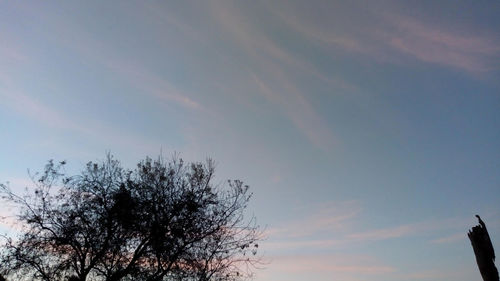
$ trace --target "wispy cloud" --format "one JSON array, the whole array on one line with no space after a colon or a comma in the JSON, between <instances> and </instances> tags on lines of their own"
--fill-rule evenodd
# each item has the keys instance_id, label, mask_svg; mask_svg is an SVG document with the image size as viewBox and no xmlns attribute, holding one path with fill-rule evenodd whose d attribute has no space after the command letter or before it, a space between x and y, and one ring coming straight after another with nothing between
<instances>
[{"instance_id":1,"label":"wispy cloud","mask_svg":"<svg viewBox=\"0 0 500 281\"><path fill-rule=\"evenodd\" d=\"M10 109L15 111L19 114L28 118L51 129L76 133L83 137L98 141L104 144L116 146L117 144L122 147L132 148L141 151L151 151L151 149L158 149L162 146L160 143L133 133L127 132L114 127L104 125L102 121L87 118L84 120L69 115L55 108L48 106L43 102L36 98L19 91L14 90L10 88L5 88L0 93L2 100L0 104ZM44 143L41 141L37 141L37 145Z\"/></svg>"},{"instance_id":2,"label":"wispy cloud","mask_svg":"<svg viewBox=\"0 0 500 281\"><path fill-rule=\"evenodd\" d=\"M352 242L344 237L351 232L359 215L363 211L358 201L346 201L344 202L328 202L320 204L313 210L303 210L307 215L284 223L266 231L267 240L262 243L264 248L272 252L280 252L284 250L309 249L330 249L334 247L347 245Z\"/></svg>"},{"instance_id":3,"label":"wispy cloud","mask_svg":"<svg viewBox=\"0 0 500 281\"><path fill-rule=\"evenodd\" d=\"M500 40L491 34L489 35L467 34L453 30L448 30L442 27L425 24L409 17L393 17L389 17L392 24L397 27L395 32L386 34L389 45L399 51L410 55L425 62L434 63L455 68L460 69L473 73L479 73L498 68L498 64L493 63L500 58Z\"/></svg>"},{"instance_id":4,"label":"wispy cloud","mask_svg":"<svg viewBox=\"0 0 500 281\"><path fill-rule=\"evenodd\" d=\"M340 238L338 239L314 239L308 238L310 239L292 240L284 240L264 241L260 243L264 246L262 248L272 252L278 252L284 250L309 249L330 249L336 246L346 245L346 240Z\"/></svg>"},{"instance_id":5,"label":"wispy cloud","mask_svg":"<svg viewBox=\"0 0 500 281\"><path fill-rule=\"evenodd\" d=\"M431 243L441 244L448 243L452 243L460 241L465 240L466 236L466 233L462 232L458 232L460 233L457 233L443 237L432 240Z\"/></svg>"},{"instance_id":6,"label":"wispy cloud","mask_svg":"<svg viewBox=\"0 0 500 281\"><path fill-rule=\"evenodd\" d=\"M111 74L128 83L129 87L136 88L138 95L143 95L147 98L152 99L158 104L178 105L189 110L197 111L204 110L203 106L191 97L145 66L135 62L129 58L120 56L120 52L114 50L104 42L95 38L92 34L71 20L60 14L55 15L51 12L39 13L32 6L25 6L24 11L27 15L35 17L46 25L55 36L50 37L46 42L80 57L85 64L99 67L100 71L108 69ZM54 137L59 133L70 132L79 136L89 144L98 142L108 148L126 147L130 150L151 153L155 153L162 147L167 149L161 141L137 134L123 127L110 124L105 120L93 119L91 114L84 116L77 116L68 112L49 103L50 97L42 95L36 92L28 93L23 88L15 74L10 74L4 65L0 70L0 106L10 109L27 118L50 129ZM39 63L36 56L30 57L30 53L25 54L15 48L19 42L15 40L15 36L9 36L14 39L4 46L0 47L1 61L8 59L13 64L20 63L32 66ZM36 145L38 146L51 143L47 140L37 140ZM73 143L66 143L66 145L77 146ZM21 50L29 51L28 47ZM57 83L53 87L58 88ZM62 26L61 22L66 22Z\"/></svg>"},{"instance_id":7,"label":"wispy cloud","mask_svg":"<svg viewBox=\"0 0 500 281\"><path fill-rule=\"evenodd\" d=\"M329 234L336 231L343 230L347 225L351 224L351 220L355 218L362 210L358 203L354 201L348 201L344 202L331 202L320 207L316 210L312 214L301 219L295 220L283 226L269 229L267 235L270 236L277 236L291 238L301 238L310 236L314 234Z\"/></svg>"},{"instance_id":8,"label":"wispy cloud","mask_svg":"<svg viewBox=\"0 0 500 281\"><path fill-rule=\"evenodd\" d=\"M447 231L459 229L467 229L467 224L470 223L470 219L466 218L450 218L448 219L433 219L420 222L400 225L353 233L347 235L347 238L354 241L375 241L412 236L428 235L438 231Z\"/></svg>"},{"instance_id":9,"label":"wispy cloud","mask_svg":"<svg viewBox=\"0 0 500 281\"><path fill-rule=\"evenodd\" d=\"M349 234L348 238L355 240L369 241L390 239L391 238L396 238L406 236L420 231L426 227L422 224L411 224L407 225L403 225L394 227L372 230L364 232Z\"/></svg>"},{"instance_id":10,"label":"wispy cloud","mask_svg":"<svg viewBox=\"0 0 500 281\"><path fill-rule=\"evenodd\" d=\"M383 13L373 12L366 13L367 20L370 24L359 24L355 22L345 22L347 20L352 21L352 18L341 17L337 20L333 20L326 23L320 22L313 18L307 18L295 8L283 9L277 6L268 5L272 12L298 34L320 44L321 46L340 49L351 53L364 55L376 61L411 64L404 56L409 56L421 61L461 70L474 74L478 74L499 68L497 62L500 57L500 38L494 30L484 30L480 31L452 28L437 24L429 24L422 19L405 15L405 11L397 10ZM347 14L356 12L346 6L330 3L329 9Z\"/></svg>"},{"instance_id":11,"label":"wispy cloud","mask_svg":"<svg viewBox=\"0 0 500 281\"><path fill-rule=\"evenodd\" d=\"M187 108L192 109L200 110L204 108L200 104L189 97L184 93L175 87L164 78L145 68L125 60L116 58L110 59L109 57L104 60L106 66L115 73L119 75L135 87L140 90L141 93L146 93L156 98L161 101L173 102L181 105Z\"/></svg>"},{"instance_id":12,"label":"wispy cloud","mask_svg":"<svg viewBox=\"0 0 500 281\"><path fill-rule=\"evenodd\" d=\"M292 30L315 43L318 42L323 45L337 47L349 52L369 54L373 54L373 50L359 38L351 33L347 32L341 32L338 24L333 24L330 22L326 24L322 22L319 24L314 22L314 19L307 19L301 15L301 12L291 7L284 9L280 6L274 6L268 3L267 7L272 13ZM329 8L338 12L344 9L340 6L336 6ZM342 29L348 26L347 24Z\"/></svg>"},{"instance_id":13,"label":"wispy cloud","mask_svg":"<svg viewBox=\"0 0 500 281\"><path fill-rule=\"evenodd\" d=\"M28 178L15 177L11 177L1 174L0 175L0 182L4 183L4 181L8 182L8 187L13 191L17 193L18 193L33 185L34 184L32 180Z\"/></svg>"},{"instance_id":14,"label":"wispy cloud","mask_svg":"<svg viewBox=\"0 0 500 281\"><path fill-rule=\"evenodd\" d=\"M326 122L312 105L307 96L297 85L289 71L291 69L300 70L319 79L336 85L337 89L354 89L355 87L337 78L328 77L317 70L313 64L288 51L274 42L274 40L256 25L248 22L245 15L237 6L215 1L212 7L214 18L218 20L222 30L229 34L229 38L245 51L245 56L253 62L248 68L249 77L254 80L259 92L278 108L314 146L326 151L331 151L336 142L336 138Z\"/></svg>"},{"instance_id":15,"label":"wispy cloud","mask_svg":"<svg viewBox=\"0 0 500 281\"><path fill-rule=\"evenodd\" d=\"M354 256L344 255L291 255L289 256L283 256L269 257L273 260L272 265L272 271L282 271L290 273L356 273L365 275L384 274L391 273L397 271L394 267L382 264L371 257L359 255Z\"/></svg>"},{"instance_id":16,"label":"wispy cloud","mask_svg":"<svg viewBox=\"0 0 500 281\"><path fill-rule=\"evenodd\" d=\"M10 211L6 210L1 210L0 208L0 227L9 232L18 232L22 231L24 226L23 223L18 220Z\"/></svg>"},{"instance_id":17,"label":"wispy cloud","mask_svg":"<svg viewBox=\"0 0 500 281\"><path fill-rule=\"evenodd\" d=\"M382 228L369 229L362 231L353 231L362 227L363 216L362 209L357 201L348 201L335 204L331 203L322 206L303 218L296 219L274 228L269 229L266 233L268 240L263 242L265 248L273 252L285 250L302 249L330 249L338 247L344 248L362 243L375 243L379 241L395 239L406 237L437 237L436 233L452 233L448 236L432 239L430 243L448 243L458 241L465 237L463 231L458 233L457 229L466 229L470 223L470 218L434 219Z\"/></svg>"},{"instance_id":18,"label":"wispy cloud","mask_svg":"<svg viewBox=\"0 0 500 281\"><path fill-rule=\"evenodd\" d=\"M292 122L307 138L315 146L326 151L331 151L337 141L333 133L328 127L326 123L317 113L312 106L294 84L283 76L279 77L279 70L275 70L275 79L279 79L281 85L280 89L274 90L261 79L254 75L254 79L259 88L261 93L269 100L283 108L285 114L289 117Z\"/></svg>"},{"instance_id":19,"label":"wispy cloud","mask_svg":"<svg viewBox=\"0 0 500 281\"><path fill-rule=\"evenodd\" d=\"M27 55L22 52L20 47L16 45L11 41L9 40L5 40L5 44L0 45L0 62L1 62L3 66L8 65L10 68L13 65L21 63L25 63L30 60L29 59ZM2 72L4 71L3 69Z\"/></svg>"},{"instance_id":20,"label":"wispy cloud","mask_svg":"<svg viewBox=\"0 0 500 281\"><path fill-rule=\"evenodd\" d=\"M23 227L23 223L17 219L16 212L18 211L17 206L11 203L6 200L0 198L0 227L7 231L12 231L14 232L21 231ZM22 178L17 178L7 177L3 175L0 175L0 183L4 184L8 184L8 186L12 191L18 195L22 196L28 187L33 186L32 181ZM6 178L9 181L5 182Z\"/></svg>"},{"instance_id":21,"label":"wispy cloud","mask_svg":"<svg viewBox=\"0 0 500 281\"><path fill-rule=\"evenodd\" d=\"M463 267L455 265L454 267L450 268L443 268L423 270L419 271L407 272L403 273L403 272L395 274L395 280L459 280L463 277L463 280L467 280L476 279L475 276L472 276L472 273L477 274L473 271L467 266Z\"/></svg>"},{"instance_id":22,"label":"wispy cloud","mask_svg":"<svg viewBox=\"0 0 500 281\"><path fill-rule=\"evenodd\" d=\"M24 93L13 89L9 87L4 87L0 94L2 101L0 105L3 105L20 113L25 116L29 116L31 118L48 126L63 129L70 129L82 131L86 129L64 117L64 116L57 111L47 106L35 98Z\"/></svg>"},{"instance_id":23,"label":"wispy cloud","mask_svg":"<svg viewBox=\"0 0 500 281\"><path fill-rule=\"evenodd\" d=\"M167 77L162 76L128 55L114 49L118 46L112 46L103 40L99 40L96 36L80 26L75 24L59 15L53 17L58 20L44 19L54 25L53 31L60 35L57 43L61 46L65 46L80 56L86 61L94 66L101 66L101 69L107 69L117 77L121 78L124 82L137 89L137 94L151 97L157 99L161 102L173 103L189 109L195 109L200 110L204 108L201 105L186 93L170 83ZM174 23L184 30L189 27L172 17L166 17L170 23ZM57 25L57 20L66 22L66 25ZM150 12L154 5L146 5L146 7ZM156 18L159 15L155 13Z\"/></svg>"}]
</instances>

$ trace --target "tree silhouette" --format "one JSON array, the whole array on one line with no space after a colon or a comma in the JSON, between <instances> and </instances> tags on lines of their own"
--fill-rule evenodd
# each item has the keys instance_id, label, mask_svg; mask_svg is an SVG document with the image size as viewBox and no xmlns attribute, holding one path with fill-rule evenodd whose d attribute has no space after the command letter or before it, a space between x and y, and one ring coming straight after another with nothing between
<instances>
[{"instance_id":1,"label":"tree silhouette","mask_svg":"<svg viewBox=\"0 0 500 281\"><path fill-rule=\"evenodd\" d=\"M230 181L225 185L213 185L214 162L185 164L180 158L167 162L160 156L156 161L149 158L141 161L133 171L122 168L119 162L109 155L102 163L89 162L79 175L67 176L63 173L65 162L56 163L50 160L42 174L33 176L34 192L21 197L12 192L6 184L0 185L3 199L20 207L19 219L25 226L17 239L8 238L3 247L1 260L3 274L16 280L60 280L83 281L88 279L112 281L125 280L234 280L249 276L253 265L260 260L256 256L260 234L254 218L245 221L243 214L251 195L248 191L248 187L238 180Z\"/></svg>"},{"instance_id":2,"label":"tree silhouette","mask_svg":"<svg viewBox=\"0 0 500 281\"><path fill-rule=\"evenodd\" d=\"M476 216L480 224L475 226L468 232L468 236L471 242L478 266L482 277L484 281L498 281L499 279L498 271L494 263L495 259L495 255L493 246L489 235L487 230L486 225L479 215Z\"/></svg>"}]
</instances>

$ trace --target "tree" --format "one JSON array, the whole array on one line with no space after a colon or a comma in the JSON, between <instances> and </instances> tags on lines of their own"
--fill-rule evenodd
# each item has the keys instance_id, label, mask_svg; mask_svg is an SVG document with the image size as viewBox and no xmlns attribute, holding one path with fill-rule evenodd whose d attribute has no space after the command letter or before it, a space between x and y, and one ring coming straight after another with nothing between
<instances>
[{"instance_id":1,"label":"tree","mask_svg":"<svg viewBox=\"0 0 500 281\"><path fill-rule=\"evenodd\" d=\"M498 271L494 263L495 259L495 255L493 246L489 235L487 230L486 225L479 215L476 216L480 224L475 226L468 232L468 236L471 242L478 266L479 270L484 281L498 281L499 279Z\"/></svg>"},{"instance_id":2,"label":"tree","mask_svg":"<svg viewBox=\"0 0 500 281\"><path fill-rule=\"evenodd\" d=\"M238 180L228 181L227 185L213 185L214 162L184 164L181 158L167 162L160 156L156 161L149 158L141 161L133 171L122 168L119 162L109 156L101 163L89 162L80 175L66 176L64 172L65 162L56 163L49 161L43 173L32 176L34 187L33 192L23 196L16 195L7 184L0 185L3 199L18 206L20 211L18 218L25 226L17 239L7 238L3 246L1 261L3 265L1 273L16 280L70 280L74 281L95 280L117 281L122 280L143 280L150 281L173 280L235 280L250 276L252 267L260 260L256 257L260 232L254 218L244 220L244 211L251 196L246 185Z\"/></svg>"}]
</instances>

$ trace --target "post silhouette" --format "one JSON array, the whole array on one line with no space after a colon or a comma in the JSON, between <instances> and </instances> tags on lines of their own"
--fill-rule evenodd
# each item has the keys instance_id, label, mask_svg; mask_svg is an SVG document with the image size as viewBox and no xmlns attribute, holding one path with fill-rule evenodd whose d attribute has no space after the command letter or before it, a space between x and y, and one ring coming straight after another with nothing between
<instances>
[{"instance_id":1,"label":"post silhouette","mask_svg":"<svg viewBox=\"0 0 500 281\"><path fill-rule=\"evenodd\" d=\"M479 216L480 215L476 215L479 221L479 225L474 226L468 233L468 236L471 242L482 279L485 281L499 281L499 277L497 269L494 263L495 259L495 255L493 247L485 224Z\"/></svg>"}]
</instances>

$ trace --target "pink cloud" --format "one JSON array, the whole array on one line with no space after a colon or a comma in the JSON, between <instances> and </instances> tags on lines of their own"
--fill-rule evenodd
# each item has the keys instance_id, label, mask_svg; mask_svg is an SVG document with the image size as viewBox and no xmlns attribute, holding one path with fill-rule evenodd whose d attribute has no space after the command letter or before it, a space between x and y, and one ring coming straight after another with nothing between
<instances>
[{"instance_id":1,"label":"pink cloud","mask_svg":"<svg viewBox=\"0 0 500 281\"><path fill-rule=\"evenodd\" d=\"M398 273L395 277L399 280L458 280L462 279L465 280L469 280L476 279L476 274L479 274L470 269L474 268L471 266L455 266L451 268L449 267L445 268L431 269L412 272L406 273Z\"/></svg>"},{"instance_id":2,"label":"pink cloud","mask_svg":"<svg viewBox=\"0 0 500 281\"><path fill-rule=\"evenodd\" d=\"M491 34L486 33L473 35L466 33L448 29L438 26L428 25L411 18L391 16L387 18L394 26L397 32L386 33L386 39L389 46L403 53L413 56L418 59L430 63L434 63L455 68L464 70L471 73L479 73L491 70L497 68L497 64L492 63L492 59L500 57L500 43L496 37Z\"/></svg>"},{"instance_id":3,"label":"pink cloud","mask_svg":"<svg viewBox=\"0 0 500 281\"><path fill-rule=\"evenodd\" d=\"M31 179L27 178L13 178L6 175L2 175L1 179L9 179L7 180L8 184L8 187L13 191L17 193L18 193L25 190L25 189L30 187L34 185L33 181Z\"/></svg>"},{"instance_id":4,"label":"pink cloud","mask_svg":"<svg viewBox=\"0 0 500 281\"><path fill-rule=\"evenodd\" d=\"M291 29L300 34L317 42L320 42L329 46L336 46L351 52L362 53L371 53L370 49L357 38L347 33L340 32L333 27L322 24L315 24L299 16L300 12L285 11L282 7L268 5L268 7L275 16L288 25Z\"/></svg>"},{"instance_id":5,"label":"pink cloud","mask_svg":"<svg viewBox=\"0 0 500 281\"><path fill-rule=\"evenodd\" d=\"M302 240L296 241L298 240L289 241L291 240L279 241L265 241L261 242L264 249L271 251L287 249L287 250L301 248L317 248L321 249L330 248L334 246L343 244L345 241L338 239L326 239L324 240Z\"/></svg>"},{"instance_id":6,"label":"pink cloud","mask_svg":"<svg viewBox=\"0 0 500 281\"><path fill-rule=\"evenodd\" d=\"M352 233L350 228L335 228L335 225L322 225L322 220L317 221L311 218L309 223L307 219L300 223L293 223L285 227L272 229L267 232L266 236L271 239L282 238L279 240L263 241L263 248L273 251L287 249L307 248L326 249L334 247L344 247L362 242L372 242L403 237L411 235L417 235L429 230L430 226L425 223L404 225L380 229L368 230L368 231ZM327 239L318 239L314 236L319 233L328 235L335 238ZM343 217L334 217L333 220L336 219Z\"/></svg>"},{"instance_id":7,"label":"pink cloud","mask_svg":"<svg viewBox=\"0 0 500 281\"><path fill-rule=\"evenodd\" d=\"M389 228L372 230L364 232L351 234L347 237L354 240L383 240L392 238L396 238L408 235L413 233L420 229L418 224L413 225L405 225L394 227Z\"/></svg>"},{"instance_id":8,"label":"pink cloud","mask_svg":"<svg viewBox=\"0 0 500 281\"><path fill-rule=\"evenodd\" d=\"M279 227L269 229L266 234L269 237L277 236L291 238L305 238L317 234L330 234L334 232L346 231L346 227L351 224L351 222L362 210L358 203L354 201L347 201L345 202L331 202L320 207L311 214L302 218L287 223ZM313 241L305 242L313 244L319 243L319 245L324 244L332 244L333 240L323 240L321 241ZM305 243L297 241L293 243Z\"/></svg>"},{"instance_id":9,"label":"pink cloud","mask_svg":"<svg viewBox=\"0 0 500 281\"><path fill-rule=\"evenodd\" d=\"M291 255L289 256L280 256L270 257L272 260L272 270L290 273L327 273L331 274L336 273L356 273L368 275L385 274L395 272L396 268L382 264L371 257L359 255L352 256L346 255Z\"/></svg>"},{"instance_id":10,"label":"pink cloud","mask_svg":"<svg viewBox=\"0 0 500 281\"><path fill-rule=\"evenodd\" d=\"M459 229L466 229L470 223L470 219L464 218L456 218L437 220L431 220L368 230L357 232L352 232L360 220L360 215L362 210L357 202L352 201L325 204L308 215L267 230L265 235L268 239L262 243L263 247L273 252L285 250L300 249L306 248L309 249L331 249L334 247L349 247L349 245L359 245L359 243L368 243L411 236L417 236L428 235L438 231L447 231ZM431 241L433 243L441 243L454 242L465 237L463 232L458 233Z\"/></svg>"},{"instance_id":11,"label":"pink cloud","mask_svg":"<svg viewBox=\"0 0 500 281\"><path fill-rule=\"evenodd\" d=\"M12 204L1 198L0 203L1 201L0 210L0 228L3 228L4 230L17 232L22 230L24 225L21 221L18 220L15 211L15 206Z\"/></svg>"},{"instance_id":12,"label":"pink cloud","mask_svg":"<svg viewBox=\"0 0 500 281\"><path fill-rule=\"evenodd\" d=\"M29 60L28 56L20 51L21 48L12 44L2 44L2 46L0 46L0 62L2 62L2 65L8 65L11 67L20 63L25 63ZM10 41L6 40L6 43Z\"/></svg>"},{"instance_id":13,"label":"pink cloud","mask_svg":"<svg viewBox=\"0 0 500 281\"><path fill-rule=\"evenodd\" d=\"M47 125L53 127L65 129L69 129L84 130L84 128L66 118L56 111L47 106L35 98L18 91L12 90L11 88L7 88L0 92L0 96L2 99L2 104Z\"/></svg>"},{"instance_id":14,"label":"pink cloud","mask_svg":"<svg viewBox=\"0 0 500 281\"><path fill-rule=\"evenodd\" d=\"M291 8L287 10L269 5L272 12L282 21L288 25L291 29L305 37L320 43L327 47L335 47L349 52L366 55L378 61L397 63L402 63L401 54L407 55L422 61L463 70L476 75L499 67L497 62L500 57L500 39L496 33L483 30L481 32L473 31L466 32L462 29L452 29L439 25L432 25L404 15L402 11L390 13L370 13L366 15L371 17L372 25L359 25L336 21L318 23L311 19L307 19L299 12ZM341 5L334 5L337 11L348 13L353 13ZM342 30L337 26L345 26Z\"/></svg>"},{"instance_id":15,"label":"pink cloud","mask_svg":"<svg viewBox=\"0 0 500 281\"><path fill-rule=\"evenodd\" d=\"M140 151L149 151L154 152L161 147L160 143L129 132L122 131L117 128L110 126L105 126L102 121L87 119L83 120L77 119L73 116L70 116L57 109L52 108L36 98L10 88L5 88L5 90L0 92L1 101L0 106L5 106L16 111L20 114L27 117L48 127L64 131L70 131L75 132L87 138L98 140L102 143L107 144L118 145ZM37 140L35 145L38 146L48 144L41 141Z\"/></svg>"},{"instance_id":16,"label":"pink cloud","mask_svg":"<svg viewBox=\"0 0 500 281\"><path fill-rule=\"evenodd\" d=\"M413 223L378 229L371 230L349 234L347 238L353 241L374 241L411 236L416 236L438 230L457 229L455 228L467 229L470 219L464 218L451 218L453 219L431 220L415 223Z\"/></svg>"},{"instance_id":17,"label":"pink cloud","mask_svg":"<svg viewBox=\"0 0 500 281\"><path fill-rule=\"evenodd\" d=\"M341 92L355 90L356 87L336 77L331 77L318 71L314 64L292 53L278 45L270 36L246 19L246 14L241 11L237 5L218 2L212 2L211 10L215 18L229 39L241 46L241 50L255 62L249 72L260 94L278 107L281 111L308 140L312 144L322 150L331 151L338 141L326 122L310 102L306 94L298 87L290 70L299 70L307 75L311 75L329 84Z\"/></svg>"},{"instance_id":18,"label":"pink cloud","mask_svg":"<svg viewBox=\"0 0 500 281\"><path fill-rule=\"evenodd\" d=\"M23 223L18 220L8 212L7 213L1 212L0 213L0 227L5 229L8 231L18 232L22 230L24 226Z\"/></svg>"},{"instance_id":19,"label":"pink cloud","mask_svg":"<svg viewBox=\"0 0 500 281\"><path fill-rule=\"evenodd\" d=\"M54 32L58 33L59 43L69 48L85 58L86 61L91 61L109 69L119 77L124 79L125 82L138 89L140 94L145 94L163 101L172 102L190 109L203 109L201 105L185 93L176 88L163 77L156 74L140 63L134 62L131 58L122 56L104 41L96 39L91 33L77 25L66 24L54 26ZM167 16L160 19L157 10L153 16L158 20L164 20L168 19L168 24L174 24L183 30L187 30L188 26L178 21L175 17ZM155 8L153 3L144 7L151 12ZM45 19L48 21L54 21L54 19ZM72 21L66 21L67 23Z\"/></svg>"},{"instance_id":20,"label":"pink cloud","mask_svg":"<svg viewBox=\"0 0 500 281\"><path fill-rule=\"evenodd\" d=\"M326 123L318 114L313 107L296 87L283 73L280 75L280 70L275 68L273 80L277 80L272 84L280 84L280 90L275 90L260 78L254 75L254 80L263 95L270 101L281 107L286 115L296 127L314 146L326 151L331 151L337 142L336 138Z\"/></svg>"},{"instance_id":21,"label":"pink cloud","mask_svg":"<svg viewBox=\"0 0 500 281\"><path fill-rule=\"evenodd\" d=\"M143 92L161 100L174 102L190 109L195 109L200 110L204 108L201 105L177 89L171 84L163 78L140 66L127 61L115 58L115 59L106 58L103 63L116 73L125 78L128 82L132 84Z\"/></svg>"},{"instance_id":22,"label":"pink cloud","mask_svg":"<svg viewBox=\"0 0 500 281\"><path fill-rule=\"evenodd\" d=\"M461 232L457 233L443 237L432 240L431 243L441 244L448 243L452 243L464 240L466 238L466 234L464 232Z\"/></svg>"}]
</instances>

